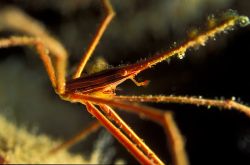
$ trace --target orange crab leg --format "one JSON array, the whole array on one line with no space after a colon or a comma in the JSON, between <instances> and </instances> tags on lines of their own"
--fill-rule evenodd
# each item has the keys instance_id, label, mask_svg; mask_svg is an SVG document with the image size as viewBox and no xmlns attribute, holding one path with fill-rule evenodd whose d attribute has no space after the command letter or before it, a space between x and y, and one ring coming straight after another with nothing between
<instances>
[{"instance_id":1,"label":"orange crab leg","mask_svg":"<svg viewBox=\"0 0 250 165\"><path fill-rule=\"evenodd\" d=\"M107 27L110 23L112 19L115 15L115 13L109 0L102 0L102 3L106 13L106 15L101 22L101 23L98 29L86 52L83 56L80 62L74 75L73 76L74 79L80 77L85 66L87 62L93 53L96 47L104 33Z\"/></svg>"},{"instance_id":2,"label":"orange crab leg","mask_svg":"<svg viewBox=\"0 0 250 165\"><path fill-rule=\"evenodd\" d=\"M63 47L61 43L51 36L49 34L43 25L20 10L14 7L10 7L1 11L0 14L1 20L0 18L0 23L3 28L8 29L15 30L33 36L33 38L37 38L34 40L39 40L40 44L40 48L36 48L41 55L40 51L43 51L50 56L54 56L55 58L55 70L51 65L51 60L43 60L48 73L50 78L52 82L53 87L55 87L56 92L60 93L60 94L64 93L65 87L65 80L67 61L68 54L64 47ZM19 39L20 46L23 45L27 45L26 43L22 44L20 40L22 40L21 38L24 38L23 40L28 40L24 39L29 37L17 37L16 41L17 43ZM9 40L12 42L14 40L13 38ZM46 51L50 50L50 54ZM42 50L38 50L39 49L44 49ZM12 44L8 45L11 46ZM51 73L54 72L56 73Z\"/></svg>"},{"instance_id":3,"label":"orange crab leg","mask_svg":"<svg viewBox=\"0 0 250 165\"><path fill-rule=\"evenodd\" d=\"M159 159L157 160L148 158L142 151L138 149L138 148L128 137L123 134L119 128L118 128L105 117L92 103L89 102L85 102L86 106L89 112L99 120L105 128L109 131L118 139L120 143L124 145L132 154L141 164L165 164L159 160L161 159Z\"/></svg>"},{"instance_id":4,"label":"orange crab leg","mask_svg":"<svg viewBox=\"0 0 250 165\"><path fill-rule=\"evenodd\" d=\"M12 37L10 38L0 39L0 48L4 48L16 46L34 46L36 49L40 57L44 64L45 68L47 72L53 87L56 88L57 84L56 79L54 68L52 64L51 60L49 56L49 53L42 41L38 38L30 37Z\"/></svg>"},{"instance_id":5,"label":"orange crab leg","mask_svg":"<svg viewBox=\"0 0 250 165\"><path fill-rule=\"evenodd\" d=\"M92 102L97 105L99 105L103 107L103 111L105 111L107 117L109 117L120 125L119 116L108 106L106 105L110 105L129 112L137 114L142 117L144 117L156 122L164 127L165 132L167 136L171 141L170 147L169 147L173 157L173 161L174 161L176 165L188 165L189 163L185 150L185 144L181 134L176 124L173 119L172 114L169 112L165 112L161 110L154 108L146 106L132 104L128 104L124 102L119 101L115 101L81 94L70 94L70 99L74 101L81 102L81 100L87 100ZM146 153L147 149L147 145L145 149L137 141L136 138L132 138L135 143L139 146L143 148L140 148ZM127 129L127 128L123 126L120 128L124 128L124 132L128 134L130 133L130 130L126 130ZM104 104L105 105L100 105L100 103Z\"/></svg>"},{"instance_id":6,"label":"orange crab leg","mask_svg":"<svg viewBox=\"0 0 250 165\"><path fill-rule=\"evenodd\" d=\"M200 106L204 106L208 107L208 108L212 106L225 109L235 109L246 114L248 116L250 116L250 107L247 106L237 102L234 100L234 96L232 99L226 100L222 100L210 99L202 98L182 96L155 96L149 95L151 96L114 96L114 100L120 101L139 102L160 102L169 103L188 104Z\"/></svg>"}]
</instances>

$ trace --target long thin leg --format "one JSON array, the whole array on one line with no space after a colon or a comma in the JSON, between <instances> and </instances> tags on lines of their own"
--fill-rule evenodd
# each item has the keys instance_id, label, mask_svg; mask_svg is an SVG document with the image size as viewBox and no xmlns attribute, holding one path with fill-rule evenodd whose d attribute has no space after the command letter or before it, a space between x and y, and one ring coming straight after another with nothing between
<instances>
[{"instance_id":1,"label":"long thin leg","mask_svg":"<svg viewBox=\"0 0 250 165\"><path fill-rule=\"evenodd\" d=\"M104 104L103 103L100 107L109 119L113 120L120 129L126 134L139 149L142 150L147 157L155 162L161 162L161 161L142 140L138 137L130 127L120 118L112 108Z\"/></svg>"},{"instance_id":2,"label":"long thin leg","mask_svg":"<svg viewBox=\"0 0 250 165\"><path fill-rule=\"evenodd\" d=\"M49 77L52 84L55 89L57 85L56 81L55 72L50 58L48 54L48 51L43 43L40 39L32 37L10 37L12 38L0 39L0 48L4 48L16 46L35 46L36 49L40 57L43 62Z\"/></svg>"},{"instance_id":3,"label":"long thin leg","mask_svg":"<svg viewBox=\"0 0 250 165\"><path fill-rule=\"evenodd\" d=\"M163 164L160 160L158 161L150 159L140 150L138 148L128 137L123 134L119 128L118 128L109 120L91 103L89 102L85 102L86 106L89 112L99 120L107 130L111 132L120 142L122 144L130 151L138 161L142 164Z\"/></svg>"},{"instance_id":4,"label":"long thin leg","mask_svg":"<svg viewBox=\"0 0 250 165\"><path fill-rule=\"evenodd\" d=\"M163 102L178 103L198 105L206 106L208 107L213 106L226 109L235 109L245 113L246 115L250 116L250 107L246 106L234 101L234 99L230 100L216 100L199 98L193 97L171 96L115 96L110 100L98 98L88 97L90 96L85 96L82 98L93 102L106 104L114 106L133 113L136 113L142 116L150 119L164 125L166 133L167 133L168 137L173 135L176 137L171 139L176 140L170 144L176 144L171 148L173 149L172 153L178 153L178 160L176 159L175 162L182 162L182 161L186 162L187 158L183 148L184 148L183 140L182 139L178 130L178 129L173 128L172 130L177 130L177 132L173 133L168 133L169 129L168 125L172 125L170 121L166 121L170 119L168 118L165 113L165 121L161 121L162 112L161 112L157 109L149 107L143 106L139 106L134 104L130 104L122 102L123 101L136 102ZM164 122L168 122L165 125ZM173 157L176 158L174 155Z\"/></svg>"},{"instance_id":5,"label":"long thin leg","mask_svg":"<svg viewBox=\"0 0 250 165\"><path fill-rule=\"evenodd\" d=\"M79 102L79 100L87 100L92 102L98 105L99 103L110 105L118 108L122 110L125 110L132 113L138 114L139 116L147 118L162 125L169 139L171 139L171 143L172 147L170 149L174 159L175 164L178 165L188 165L189 163L185 150L185 145L180 132L174 121L171 117L169 113L158 109L140 105L132 104L125 103L120 101L109 100L101 98L94 97L87 95L77 94L73 94L69 97L72 99ZM110 115L106 111L108 118ZM114 117L116 116L111 116Z\"/></svg>"},{"instance_id":6,"label":"long thin leg","mask_svg":"<svg viewBox=\"0 0 250 165\"><path fill-rule=\"evenodd\" d=\"M92 123L86 128L85 128L73 137L56 147L51 150L50 150L48 154L51 155L51 154L55 154L59 151L67 149L81 141L100 128L100 123L97 121L96 121Z\"/></svg>"},{"instance_id":7,"label":"long thin leg","mask_svg":"<svg viewBox=\"0 0 250 165\"><path fill-rule=\"evenodd\" d=\"M113 100L122 101L141 102L160 102L171 103L186 104L190 104L200 106L207 106L208 108L212 106L217 107L224 109L235 109L246 114L246 115L250 117L250 107L247 106L237 102L234 100L234 96L231 100L224 100L208 99L197 97L176 96L155 96L149 95L151 96L114 96Z\"/></svg>"},{"instance_id":8,"label":"long thin leg","mask_svg":"<svg viewBox=\"0 0 250 165\"><path fill-rule=\"evenodd\" d=\"M73 74L73 78L77 78L81 76L83 70L87 62L93 53L96 47L104 33L107 27L111 21L112 19L115 15L115 13L109 0L101 0L106 13L105 17L104 17L99 26L95 35L88 48L86 52L83 56L80 62L74 75Z\"/></svg>"},{"instance_id":9,"label":"long thin leg","mask_svg":"<svg viewBox=\"0 0 250 165\"><path fill-rule=\"evenodd\" d=\"M173 114L170 112L165 112L164 115L163 128L165 129L166 137L167 135L169 142L170 140L169 146L170 144L169 148L175 165L188 165L189 163L188 157L185 148L185 142L181 133L175 121L174 122Z\"/></svg>"},{"instance_id":10,"label":"long thin leg","mask_svg":"<svg viewBox=\"0 0 250 165\"><path fill-rule=\"evenodd\" d=\"M142 141L117 114L109 107L105 105L102 105L96 104L100 106L100 107L106 115L107 117L101 113L102 117L98 116L101 115L98 113L100 113L96 108L95 112L98 111L97 115L92 113L94 112L90 111L88 111L92 114L117 138L134 156L137 159L142 163L145 164L146 162L150 162L156 164L163 164L163 162L157 157L155 153L148 148ZM88 106L91 106L87 104L85 100L78 96L78 95L71 94L67 97L71 100L75 102L79 102ZM111 122L112 120L115 122L116 126Z\"/></svg>"},{"instance_id":11,"label":"long thin leg","mask_svg":"<svg viewBox=\"0 0 250 165\"><path fill-rule=\"evenodd\" d=\"M116 107L118 107L133 113L141 113L142 117L146 114L148 115L146 117L154 121L157 121L161 119L161 110L154 108L135 104L131 104L130 101L133 102L167 102L176 103L181 104L179 103L187 104L200 105L209 107L213 106L226 109L235 109L245 113L246 115L250 116L250 107L247 106L239 103L233 100L217 100L198 98L193 97L171 96L117 96L113 96L112 99L107 99L90 96L87 95L75 94L75 98L79 98L91 101L97 103L101 103L110 105Z\"/></svg>"},{"instance_id":12,"label":"long thin leg","mask_svg":"<svg viewBox=\"0 0 250 165\"><path fill-rule=\"evenodd\" d=\"M56 60L55 61L56 69L55 67L56 75L56 79L57 83L53 83L54 85L57 84L57 92L62 93L64 93L65 87L65 80L67 61L67 56L68 56L67 52L60 42L51 36L43 26L43 25L29 16L27 15L19 9L12 7L4 9L0 11L0 28L2 29L6 29L18 31L25 33L40 39L43 44L43 47L46 47L51 53L50 55L54 56Z\"/></svg>"},{"instance_id":13,"label":"long thin leg","mask_svg":"<svg viewBox=\"0 0 250 165\"><path fill-rule=\"evenodd\" d=\"M67 96L64 97L73 100L71 101L81 102L81 100L86 100L94 103L95 104L106 104L115 107L120 108L132 113L138 114L143 118L145 117L160 124L162 124L162 117L164 112L162 110L155 108L142 105L135 104L126 102L118 101L119 100L108 99L81 94L80 93L78 94L74 93L76 94L71 94Z\"/></svg>"}]
</instances>

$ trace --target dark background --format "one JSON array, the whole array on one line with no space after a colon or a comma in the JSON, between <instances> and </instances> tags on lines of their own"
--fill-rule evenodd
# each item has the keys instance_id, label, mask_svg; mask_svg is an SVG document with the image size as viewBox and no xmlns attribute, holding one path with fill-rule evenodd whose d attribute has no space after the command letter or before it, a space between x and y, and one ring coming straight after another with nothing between
<instances>
[{"instance_id":1,"label":"dark background","mask_svg":"<svg viewBox=\"0 0 250 165\"><path fill-rule=\"evenodd\" d=\"M178 0L174 1L166 0L133 0L121 1L111 1L117 14L98 46L91 60L92 64L97 57L102 57L112 66L117 66L121 64L128 64L168 49L175 42L179 43L187 38L187 31L193 28L204 29L207 16L212 13L219 14L228 9L235 9L241 14L250 16L250 4L248 0L223 0L219 1L199 0ZM137 87L129 81L119 86L118 94L138 95L142 94L187 95L202 96L208 98L224 98L229 99L233 96L246 105L250 105L249 87L249 65L250 27L239 28L226 34L221 34L216 37L216 41L211 40L206 46L187 52L183 61L173 57L170 63L164 62L138 75L137 80L152 80L147 88ZM87 125L93 119L85 110L82 105L68 103L60 100L54 93L43 67L32 49L22 48L0 49L0 105L2 114L19 124L25 124L31 128L35 126L39 126L39 133L45 133L55 138L62 138L67 139ZM191 164L250 164L250 119L245 114L232 110L221 110L217 108L211 108L182 105L151 104L155 107L174 111L175 118L186 140L186 147ZM43 23L51 33L63 43L70 54L68 71L72 73L73 69L77 64L82 54L86 49L103 14L102 9L98 0L56 0L52 1L46 0L27 1L13 0L0 0L0 10L6 6L11 5L21 8L30 15ZM167 142L162 128L150 121L143 120L134 115L118 111L122 116L157 154L165 161L170 162L170 157L167 148ZM110 160L114 161L118 158L124 159L131 164L137 162L115 141L107 145L106 150L115 149L115 155L111 156ZM72 152L82 152L88 154L94 144L94 140L98 137L99 131L91 136L85 141L72 148ZM0 32L1 37L8 36L14 33L5 29Z\"/></svg>"}]
</instances>

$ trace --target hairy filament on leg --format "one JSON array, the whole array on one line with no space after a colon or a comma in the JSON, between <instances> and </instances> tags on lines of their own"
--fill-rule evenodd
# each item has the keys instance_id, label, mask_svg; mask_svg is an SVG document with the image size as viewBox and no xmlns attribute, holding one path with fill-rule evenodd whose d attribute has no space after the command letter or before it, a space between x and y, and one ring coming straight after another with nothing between
<instances>
[{"instance_id":1,"label":"hairy filament on leg","mask_svg":"<svg viewBox=\"0 0 250 165\"><path fill-rule=\"evenodd\" d=\"M225 109L235 109L245 113L246 115L250 116L250 107L247 106L237 102L231 99L232 100L223 100L209 99L193 97L181 96L154 96L151 95L147 96L114 96L114 100L120 101L139 102L160 102L171 103L186 104L190 104L200 106L205 106L209 107L212 106Z\"/></svg>"},{"instance_id":2,"label":"hairy filament on leg","mask_svg":"<svg viewBox=\"0 0 250 165\"><path fill-rule=\"evenodd\" d=\"M190 39L176 47L157 55L153 56L152 57L132 65L128 66L127 67L128 70L132 70L136 72L135 75L146 69L147 69L175 55L179 55L183 56L187 50L187 49L199 46L199 45L203 45L204 46L207 41L211 38L215 37L215 35L220 33L237 25L244 26L248 25L249 21L248 17L244 16L240 16L235 14L236 15L231 15L227 17L226 18L223 22L205 31Z\"/></svg>"}]
</instances>

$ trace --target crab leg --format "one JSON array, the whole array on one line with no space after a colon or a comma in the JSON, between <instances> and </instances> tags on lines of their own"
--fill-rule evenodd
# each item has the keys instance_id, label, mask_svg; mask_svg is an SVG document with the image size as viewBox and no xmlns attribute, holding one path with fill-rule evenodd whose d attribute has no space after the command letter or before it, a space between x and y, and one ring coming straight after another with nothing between
<instances>
[{"instance_id":1,"label":"crab leg","mask_svg":"<svg viewBox=\"0 0 250 165\"><path fill-rule=\"evenodd\" d=\"M162 102L169 103L188 104L200 106L207 106L208 108L212 106L225 109L235 109L246 114L248 116L250 116L250 107L247 106L237 102L234 100L234 96L232 99L228 100L224 100L208 99L196 97L178 96L154 96L151 95L147 96L114 96L114 99L118 101L140 102Z\"/></svg>"},{"instance_id":2,"label":"crab leg","mask_svg":"<svg viewBox=\"0 0 250 165\"><path fill-rule=\"evenodd\" d=\"M104 33L107 27L110 23L112 19L115 15L115 13L109 0L102 0L102 3L106 13L106 15L101 22L99 27L98 27L97 31L88 48L86 52L83 56L80 62L74 75L73 76L74 79L80 77L85 66L87 62L93 53L96 47Z\"/></svg>"},{"instance_id":3,"label":"crab leg","mask_svg":"<svg viewBox=\"0 0 250 165\"><path fill-rule=\"evenodd\" d=\"M48 73L53 85L58 93L64 93L65 87L65 80L67 61L68 53L59 41L52 37L43 26L41 23L35 20L18 9L13 7L10 7L5 9L0 12L0 28L16 30L32 36L38 39L32 39L34 40L39 40L39 48L37 48L38 52L44 51L48 54L47 50L49 50L51 55L55 57L55 63L56 67L52 70L53 67L49 66L50 60L43 60ZM30 37L15 37L9 40L10 43L9 46L14 45L15 41L17 45L26 45L24 40L31 40L31 39L25 39ZM37 43L33 41L33 45ZM57 72L55 77L55 73L51 72Z\"/></svg>"},{"instance_id":4,"label":"crab leg","mask_svg":"<svg viewBox=\"0 0 250 165\"><path fill-rule=\"evenodd\" d=\"M81 98L81 95L73 94L71 94L66 97L73 102L79 102L86 105L89 112L97 118L104 126L106 128L130 151L135 158L143 164L164 164L149 147L146 146L142 141L117 114L111 108L106 105L102 104L98 104L102 110L106 115L106 116L101 113L92 103L90 104L87 99ZM116 126L110 121L111 120L115 121ZM92 111L89 110L94 110ZM110 119L107 118L112 118Z\"/></svg>"},{"instance_id":5,"label":"crab leg","mask_svg":"<svg viewBox=\"0 0 250 165\"><path fill-rule=\"evenodd\" d=\"M125 110L125 111L137 114L142 117L147 118L163 126L163 127L168 138L169 139L171 139L171 145L170 150L172 154L174 163L177 165L188 165L189 163L185 150L185 146L184 141L180 132L175 122L174 121L171 113L167 112L154 108L151 107L134 104L130 104L120 101L95 97L87 95L79 94L71 94L70 99L76 101L81 100L85 100L93 102L93 104L100 105L100 103L105 104L107 110L110 107L106 105L108 105L119 108L119 110ZM109 117L111 116L110 114L107 114L111 111L105 110L108 118ZM116 116L112 115L113 119L117 121L114 117Z\"/></svg>"},{"instance_id":6,"label":"crab leg","mask_svg":"<svg viewBox=\"0 0 250 165\"><path fill-rule=\"evenodd\" d=\"M160 159L153 159L153 157L147 157L147 155L140 150L138 148L128 137L123 134L119 128L118 128L109 120L91 103L89 102L87 102L85 103L88 111L99 120L104 127L109 131L118 139L120 143L124 145L141 164L163 164ZM121 128L124 125L120 125Z\"/></svg>"},{"instance_id":7,"label":"crab leg","mask_svg":"<svg viewBox=\"0 0 250 165\"><path fill-rule=\"evenodd\" d=\"M48 53L48 50L41 40L39 38L29 37L9 37L11 38L0 39L0 48L6 48L16 46L35 46L36 49L40 57L44 64L45 68L47 72L51 82L54 88L56 88L57 84L56 79L54 68L52 64L51 60Z\"/></svg>"}]
</instances>

